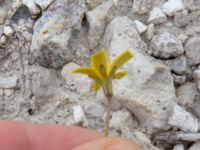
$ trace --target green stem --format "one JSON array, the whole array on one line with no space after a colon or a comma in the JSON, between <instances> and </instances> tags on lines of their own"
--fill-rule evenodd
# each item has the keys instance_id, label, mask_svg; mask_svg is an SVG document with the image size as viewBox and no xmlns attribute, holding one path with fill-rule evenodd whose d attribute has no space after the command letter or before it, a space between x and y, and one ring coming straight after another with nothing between
<instances>
[{"instance_id":1,"label":"green stem","mask_svg":"<svg viewBox=\"0 0 200 150\"><path fill-rule=\"evenodd\" d=\"M105 131L104 132L105 136L108 136L109 135L110 125L110 118L111 114L112 102L112 96L106 96L107 100L107 104L108 102L107 106L107 110L105 124Z\"/></svg>"}]
</instances>

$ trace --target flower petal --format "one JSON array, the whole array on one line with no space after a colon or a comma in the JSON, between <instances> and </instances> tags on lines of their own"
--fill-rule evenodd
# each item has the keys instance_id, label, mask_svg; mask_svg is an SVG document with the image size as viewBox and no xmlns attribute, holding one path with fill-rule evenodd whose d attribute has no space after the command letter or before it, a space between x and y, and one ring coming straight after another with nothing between
<instances>
[{"instance_id":1,"label":"flower petal","mask_svg":"<svg viewBox=\"0 0 200 150\"><path fill-rule=\"evenodd\" d=\"M111 65L111 67L109 71L110 71L109 74L110 76L114 75L114 74L117 70L118 69L123 65L135 55L128 50L127 50L123 52L115 58Z\"/></svg>"},{"instance_id":2,"label":"flower petal","mask_svg":"<svg viewBox=\"0 0 200 150\"><path fill-rule=\"evenodd\" d=\"M102 49L102 50L91 56L91 63L92 67L93 67L103 76L101 77L106 77L108 73L108 68L106 54L104 49Z\"/></svg>"},{"instance_id":3,"label":"flower petal","mask_svg":"<svg viewBox=\"0 0 200 150\"><path fill-rule=\"evenodd\" d=\"M129 73L127 72L118 72L114 74L113 79L120 79L127 75Z\"/></svg>"},{"instance_id":4,"label":"flower petal","mask_svg":"<svg viewBox=\"0 0 200 150\"><path fill-rule=\"evenodd\" d=\"M78 73L87 75L93 77L91 78L101 79L101 75L95 70L92 68L84 67L80 67L82 68L78 68L71 72L74 73Z\"/></svg>"},{"instance_id":5,"label":"flower petal","mask_svg":"<svg viewBox=\"0 0 200 150\"><path fill-rule=\"evenodd\" d=\"M101 87L101 86L98 82L94 82L93 85L93 91L96 93Z\"/></svg>"}]
</instances>

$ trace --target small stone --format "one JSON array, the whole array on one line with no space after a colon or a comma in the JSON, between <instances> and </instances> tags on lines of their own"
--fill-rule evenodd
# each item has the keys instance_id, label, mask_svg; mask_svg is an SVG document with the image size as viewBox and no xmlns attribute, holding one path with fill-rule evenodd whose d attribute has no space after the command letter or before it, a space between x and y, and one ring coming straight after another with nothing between
<instances>
[{"instance_id":1,"label":"small stone","mask_svg":"<svg viewBox=\"0 0 200 150\"><path fill-rule=\"evenodd\" d=\"M135 12L141 15L144 14L146 14L148 12L152 5L152 0L134 0L132 10L133 8L133 12Z\"/></svg>"},{"instance_id":2,"label":"small stone","mask_svg":"<svg viewBox=\"0 0 200 150\"><path fill-rule=\"evenodd\" d=\"M50 7L48 6L55 0L34 0L36 4L40 6L42 9L42 10L46 10L48 8L46 7Z\"/></svg>"},{"instance_id":3,"label":"small stone","mask_svg":"<svg viewBox=\"0 0 200 150\"><path fill-rule=\"evenodd\" d=\"M4 24L5 20L7 16L7 12L6 12L5 8L0 8L0 24Z\"/></svg>"},{"instance_id":4,"label":"small stone","mask_svg":"<svg viewBox=\"0 0 200 150\"><path fill-rule=\"evenodd\" d=\"M184 145L182 144L178 144L174 146L173 149L174 150L185 150Z\"/></svg>"},{"instance_id":5,"label":"small stone","mask_svg":"<svg viewBox=\"0 0 200 150\"><path fill-rule=\"evenodd\" d=\"M150 13L149 17L147 21L148 23L152 23L157 24L155 25L161 24L165 22L166 22L167 18L166 16L160 8L156 7L154 8L152 8L154 9L150 11Z\"/></svg>"},{"instance_id":6,"label":"small stone","mask_svg":"<svg viewBox=\"0 0 200 150\"><path fill-rule=\"evenodd\" d=\"M0 46L4 45L5 44L7 39L5 35L2 35L0 38Z\"/></svg>"},{"instance_id":7,"label":"small stone","mask_svg":"<svg viewBox=\"0 0 200 150\"><path fill-rule=\"evenodd\" d=\"M9 97L13 95L14 94L14 90L10 89L4 89L5 96L8 96Z\"/></svg>"},{"instance_id":8,"label":"small stone","mask_svg":"<svg viewBox=\"0 0 200 150\"><path fill-rule=\"evenodd\" d=\"M3 96L4 94L4 90L2 89L0 89L0 96Z\"/></svg>"},{"instance_id":9,"label":"small stone","mask_svg":"<svg viewBox=\"0 0 200 150\"><path fill-rule=\"evenodd\" d=\"M180 34L179 33L178 38L183 44L187 41L188 37L186 34Z\"/></svg>"},{"instance_id":10,"label":"small stone","mask_svg":"<svg viewBox=\"0 0 200 150\"><path fill-rule=\"evenodd\" d=\"M198 37L193 37L191 38L187 41L187 42L185 46L186 56L188 63L188 64L192 66L192 65L196 65L200 63L200 38Z\"/></svg>"},{"instance_id":11,"label":"small stone","mask_svg":"<svg viewBox=\"0 0 200 150\"><path fill-rule=\"evenodd\" d=\"M14 31L12 27L10 26L5 26L4 29L4 34L8 37L12 36L14 33Z\"/></svg>"},{"instance_id":12,"label":"small stone","mask_svg":"<svg viewBox=\"0 0 200 150\"><path fill-rule=\"evenodd\" d=\"M88 38L89 43L89 47L92 49L96 47L101 39L105 30L106 24L112 19L114 15L114 11L115 9L114 4L112 0L110 0L103 3L91 11L88 11L86 14L89 25Z\"/></svg>"},{"instance_id":13,"label":"small stone","mask_svg":"<svg viewBox=\"0 0 200 150\"><path fill-rule=\"evenodd\" d=\"M133 119L132 121L132 117L131 113L126 110L120 111L122 110L118 111L112 113L112 117L110 121L110 127L111 127L117 130L122 129L123 129L124 126L128 126L132 123Z\"/></svg>"},{"instance_id":14,"label":"small stone","mask_svg":"<svg viewBox=\"0 0 200 150\"><path fill-rule=\"evenodd\" d=\"M200 148L200 141L198 141L194 143L188 150L199 150Z\"/></svg>"},{"instance_id":15,"label":"small stone","mask_svg":"<svg viewBox=\"0 0 200 150\"><path fill-rule=\"evenodd\" d=\"M184 83L186 80L186 75L180 75L172 74L174 81L174 82L176 86L180 86L180 85L184 84Z\"/></svg>"},{"instance_id":16,"label":"small stone","mask_svg":"<svg viewBox=\"0 0 200 150\"><path fill-rule=\"evenodd\" d=\"M135 20L134 22L136 26L136 28L140 34L141 34L147 30L147 28L145 24L138 20Z\"/></svg>"},{"instance_id":17,"label":"small stone","mask_svg":"<svg viewBox=\"0 0 200 150\"><path fill-rule=\"evenodd\" d=\"M155 27L153 23L152 23L148 25L147 28L146 32L145 33L145 37L147 40L151 40L155 32Z\"/></svg>"},{"instance_id":18,"label":"small stone","mask_svg":"<svg viewBox=\"0 0 200 150\"><path fill-rule=\"evenodd\" d=\"M77 105L73 107L73 116L75 123L80 123L84 121L84 115L83 108L79 105Z\"/></svg>"},{"instance_id":19,"label":"small stone","mask_svg":"<svg viewBox=\"0 0 200 150\"><path fill-rule=\"evenodd\" d=\"M40 13L40 9L39 8L34 2L34 0L23 0L23 4L27 6L32 14L32 15L36 15Z\"/></svg>"},{"instance_id":20,"label":"small stone","mask_svg":"<svg viewBox=\"0 0 200 150\"><path fill-rule=\"evenodd\" d=\"M186 26L189 20L188 17L187 11L183 11L179 12L176 12L174 18L174 22L177 27L182 27Z\"/></svg>"},{"instance_id":21,"label":"small stone","mask_svg":"<svg viewBox=\"0 0 200 150\"><path fill-rule=\"evenodd\" d=\"M166 1L162 7L163 12L164 12L169 16L173 16L176 12L184 9L185 8L184 4L182 0L168 0L167 3Z\"/></svg>"},{"instance_id":22,"label":"small stone","mask_svg":"<svg viewBox=\"0 0 200 150\"><path fill-rule=\"evenodd\" d=\"M86 5L89 9L93 9L105 1L106 0L85 0Z\"/></svg>"},{"instance_id":23,"label":"small stone","mask_svg":"<svg viewBox=\"0 0 200 150\"><path fill-rule=\"evenodd\" d=\"M169 122L169 124L178 128L182 130L182 131L189 132L198 132L198 118L197 118L178 105L175 105L173 109L173 111L170 117L169 118L168 124Z\"/></svg>"},{"instance_id":24,"label":"small stone","mask_svg":"<svg viewBox=\"0 0 200 150\"><path fill-rule=\"evenodd\" d=\"M171 70L173 72L179 75L186 73L187 66L186 59L184 56L179 56L181 57L178 57L174 59L172 59L165 61L165 63Z\"/></svg>"},{"instance_id":25,"label":"small stone","mask_svg":"<svg viewBox=\"0 0 200 150\"><path fill-rule=\"evenodd\" d=\"M9 76L1 74L0 77L0 88L10 89L11 88L15 88L17 84L17 77L15 76Z\"/></svg>"},{"instance_id":26,"label":"small stone","mask_svg":"<svg viewBox=\"0 0 200 150\"><path fill-rule=\"evenodd\" d=\"M171 58L179 56L184 53L184 49L182 44L180 40L174 35L170 33L166 32L159 34L154 36L152 40L152 45L153 55L157 57L167 59L167 58Z\"/></svg>"}]
</instances>

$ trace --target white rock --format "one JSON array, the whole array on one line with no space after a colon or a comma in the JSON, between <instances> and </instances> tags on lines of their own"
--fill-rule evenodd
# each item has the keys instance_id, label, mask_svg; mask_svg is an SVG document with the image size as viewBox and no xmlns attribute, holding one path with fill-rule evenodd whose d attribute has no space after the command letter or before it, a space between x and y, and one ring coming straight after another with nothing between
<instances>
[{"instance_id":1,"label":"white rock","mask_svg":"<svg viewBox=\"0 0 200 150\"><path fill-rule=\"evenodd\" d=\"M17 77L15 76L9 76L1 74L0 77L0 88L10 89L11 88L15 88L17 84Z\"/></svg>"},{"instance_id":2,"label":"white rock","mask_svg":"<svg viewBox=\"0 0 200 150\"><path fill-rule=\"evenodd\" d=\"M184 145L182 144L178 144L174 146L173 149L174 150L185 150Z\"/></svg>"},{"instance_id":3,"label":"white rock","mask_svg":"<svg viewBox=\"0 0 200 150\"><path fill-rule=\"evenodd\" d=\"M4 89L5 96L8 96L9 97L14 94L14 90L12 89Z\"/></svg>"},{"instance_id":4,"label":"white rock","mask_svg":"<svg viewBox=\"0 0 200 150\"><path fill-rule=\"evenodd\" d=\"M104 41L105 45L105 48L110 56L114 57L126 49L128 49L135 53L135 57L127 63L123 68L128 71L129 74L120 81L114 82L115 99L123 103L137 117L140 123L140 127L145 127L150 133L152 128L153 129L163 128L167 127L167 118L174 104L174 100L176 99L174 86L172 77L170 71L166 66L161 64L157 62L153 59L142 52L147 50L146 45L144 45L142 40L137 32L133 27L134 22L126 17L117 17L111 21L106 30ZM163 90L157 90L162 89Z\"/></svg>"},{"instance_id":5,"label":"white rock","mask_svg":"<svg viewBox=\"0 0 200 150\"><path fill-rule=\"evenodd\" d=\"M139 14L144 14L148 12L151 7L152 3L152 0L134 0L133 3L133 8L132 6L133 12L135 12Z\"/></svg>"},{"instance_id":6,"label":"white rock","mask_svg":"<svg viewBox=\"0 0 200 150\"><path fill-rule=\"evenodd\" d=\"M7 39L5 35L2 35L0 38L0 46L4 45L5 44Z\"/></svg>"},{"instance_id":7,"label":"white rock","mask_svg":"<svg viewBox=\"0 0 200 150\"><path fill-rule=\"evenodd\" d=\"M161 9L157 7L154 7L153 10L150 11L150 13L149 17L147 21L149 23L153 23L157 25L160 24L164 23L167 19L166 15L165 15Z\"/></svg>"},{"instance_id":8,"label":"white rock","mask_svg":"<svg viewBox=\"0 0 200 150\"><path fill-rule=\"evenodd\" d=\"M148 25L147 28L146 32L145 33L145 37L147 40L151 40L155 32L155 27L153 23L152 23Z\"/></svg>"},{"instance_id":9,"label":"white rock","mask_svg":"<svg viewBox=\"0 0 200 150\"><path fill-rule=\"evenodd\" d=\"M182 0L168 0L167 3L166 1L162 7L163 12L164 12L169 16L173 16L175 13L176 12L184 9L185 8L184 4Z\"/></svg>"},{"instance_id":10,"label":"white rock","mask_svg":"<svg viewBox=\"0 0 200 150\"><path fill-rule=\"evenodd\" d=\"M14 31L12 27L10 26L5 26L4 29L4 34L8 37L12 36L14 33Z\"/></svg>"},{"instance_id":11,"label":"white rock","mask_svg":"<svg viewBox=\"0 0 200 150\"><path fill-rule=\"evenodd\" d=\"M78 68L81 67L74 63L69 63L67 64L63 67L63 68L61 72L62 77L65 79L66 83L69 87L71 89L76 91L81 94L86 95L88 95L91 91L91 85L92 81L90 80L88 76L79 74L70 74L73 70Z\"/></svg>"},{"instance_id":12,"label":"white rock","mask_svg":"<svg viewBox=\"0 0 200 150\"><path fill-rule=\"evenodd\" d=\"M40 9L39 8L34 2L34 0L23 0L23 4L27 6L32 14L35 15L39 14L40 13Z\"/></svg>"},{"instance_id":13,"label":"white rock","mask_svg":"<svg viewBox=\"0 0 200 150\"><path fill-rule=\"evenodd\" d=\"M42 9L42 10L46 10L47 8L54 0L34 0L36 4L40 6Z\"/></svg>"},{"instance_id":14,"label":"white rock","mask_svg":"<svg viewBox=\"0 0 200 150\"><path fill-rule=\"evenodd\" d=\"M186 79L186 75L180 75L172 74L173 76L174 82L176 86L179 86L185 83Z\"/></svg>"},{"instance_id":15,"label":"white rock","mask_svg":"<svg viewBox=\"0 0 200 150\"><path fill-rule=\"evenodd\" d=\"M124 110L120 111L122 110L118 111L112 113L112 117L110 121L110 127L111 127L117 130L122 129L127 126L131 126L130 125L132 122L133 121L132 116L130 112L126 110Z\"/></svg>"},{"instance_id":16,"label":"white rock","mask_svg":"<svg viewBox=\"0 0 200 150\"><path fill-rule=\"evenodd\" d=\"M178 105L175 105L173 109L173 111L171 115L170 117L169 115L169 120L168 122L169 124L178 128L182 130L182 131L189 132L198 132L198 118L197 118Z\"/></svg>"},{"instance_id":17,"label":"white rock","mask_svg":"<svg viewBox=\"0 0 200 150\"><path fill-rule=\"evenodd\" d=\"M107 23L111 20L114 15L114 10L115 10L113 1L111 0L110 0L103 3L91 11L89 11L86 13L87 19L89 23L89 27L88 36L89 46L91 49L97 46L102 37L104 31Z\"/></svg>"},{"instance_id":18,"label":"white rock","mask_svg":"<svg viewBox=\"0 0 200 150\"><path fill-rule=\"evenodd\" d=\"M188 150L199 150L200 148L200 141L198 141L194 143Z\"/></svg>"},{"instance_id":19,"label":"white rock","mask_svg":"<svg viewBox=\"0 0 200 150\"><path fill-rule=\"evenodd\" d=\"M168 58L175 57L179 56L184 53L184 49L182 44L180 40L174 35L170 33L166 32L165 32L154 36L152 40L152 49L153 55L157 57L166 59Z\"/></svg>"},{"instance_id":20,"label":"white rock","mask_svg":"<svg viewBox=\"0 0 200 150\"><path fill-rule=\"evenodd\" d=\"M147 30L147 28L145 24L138 20L135 20L134 22L136 26L136 28L140 34L141 34Z\"/></svg>"},{"instance_id":21,"label":"white rock","mask_svg":"<svg viewBox=\"0 0 200 150\"><path fill-rule=\"evenodd\" d=\"M184 10L180 12L176 12L174 16L174 21L175 25L179 27L183 27L187 25L189 21L189 17L190 18L187 12L187 10Z\"/></svg>"},{"instance_id":22,"label":"white rock","mask_svg":"<svg viewBox=\"0 0 200 150\"><path fill-rule=\"evenodd\" d=\"M73 107L73 116L75 123L79 123L83 122L84 118L84 113L83 108L79 105L77 105Z\"/></svg>"}]
</instances>

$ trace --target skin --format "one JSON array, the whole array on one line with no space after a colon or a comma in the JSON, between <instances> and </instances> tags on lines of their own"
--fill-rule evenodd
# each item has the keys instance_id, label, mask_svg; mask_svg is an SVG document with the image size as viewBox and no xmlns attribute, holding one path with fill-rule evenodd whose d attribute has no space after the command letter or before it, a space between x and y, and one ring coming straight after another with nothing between
<instances>
[{"instance_id":1,"label":"skin","mask_svg":"<svg viewBox=\"0 0 200 150\"><path fill-rule=\"evenodd\" d=\"M106 137L92 130L76 127L56 125L39 125L27 123L18 122L10 121L0 121L0 146L2 150L143 150L137 146L137 145L126 139L117 137Z\"/></svg>"}]
</instances>

